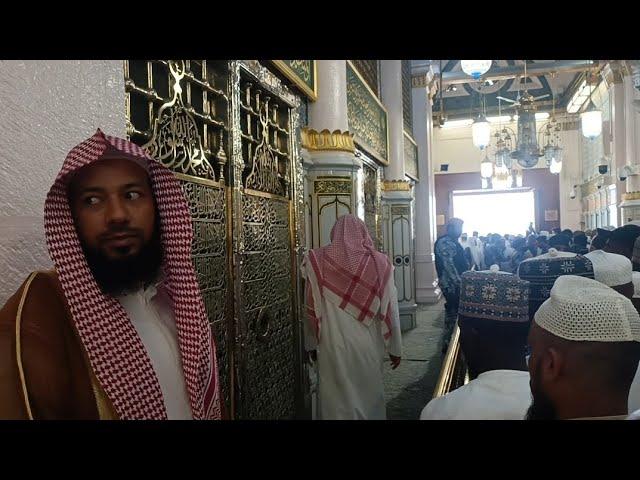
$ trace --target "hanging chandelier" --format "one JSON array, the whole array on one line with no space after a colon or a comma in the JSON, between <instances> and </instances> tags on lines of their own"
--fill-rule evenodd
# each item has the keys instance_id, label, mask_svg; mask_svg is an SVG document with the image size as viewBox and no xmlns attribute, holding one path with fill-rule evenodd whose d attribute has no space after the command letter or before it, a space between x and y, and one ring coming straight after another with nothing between
<instances>
[{"instance_id":1,"label":"hanging chandelier","mask_svg":"<svg viewBox=\"0 0 640 480\"><path fill-rule=\"evenodd\" d=\"M472 140L475 147L484 150L489 145L491 140L490 127L489 123L486 117L486 106L483 93L480 93L480 110L478 115L473 122L471 129L472 129Z\"/></svg>"},{"instance_id":2,"label":"hanging chandelier","mask_svg":"<svg viewBox=\"0 0 640 480\"><path fill-rule=\"evenodd\" d=\"M534 103L534 99L526 90L521 100L520 105L517 109L518 115L516 150L512 152L510 156L518 162L518 164L524 168L532 168L537 164L540 156L542 156L538 148L536 122L535 115L536 107Z\"/></svg>"},{"instance_id":3,"label":"hanging chandelier","mask_svg":"<svg viewBox=\"0 0 640 480\"><path fill-rule=\"evenodd\" d=\"M591 140L593 140L599 136L600 136L602 129L602 112L596 109L592 104L589 109L581 114L581 124L583 136Z\"/></svg>"},{"instance_id":4,"label":"hanging chandelier","mask_svg":"<svg viewBox=\"0 0 640 480\"><path fill-rule=\"evenodd\" d=\"M560 134L561 128L555 117L555 95L554 93L552 114L547 124L543 126L541 135L544 145L542 148L542 152L547 166L552 174L559 174L562 168L563 150L560 144Z\"/></svg>"},{"instance_id":5,"label":"hanging chandelier","mask_svg":"<svg viewBox=\"0 0 640 480\"><path fill-rule=\"evenodd\" d=\"M549 122L538 131L537 126L535 101L545 97L550 94L534 97L525 89L522 95L518 92L517 101L498 96L499 117L501 118L501 99L510 102L517 112L517 134L509 127L500 125L498 132L494 133L495 141L495 159L496 165L503 165L508 169L513 169L517 165L522 168L532 168L537 165L540 157L544 156L547 165L553 173L559 173L562 167L562 160L563 150L560 144L560 126L555 117L555 91L551 85L553 97L553 109ZM527 78L526 70L528 65L525 60L523 80ZM517 176L513 173L513 183L517 183ZM544 147L539 147L539 137Z\"/></svg>"},{"instance_id":6,"label":"hanging chandelier","mask_svg":"<svg viewBox=\"0 0 640 480\"><path fill-rule=\"evenodd\" d=\"M472 139L474 146L480 149L480 150L484 150L490 143L491 136L490 133L490 126L485 116L481 114L474 121L472 125Z\"/></svg>"},{"instance_id":7,"label":"hanging chandelier","mask_svg":"<svg viewBox=\"0 0 640 480\"><path fill-rule=\"evenodd\" d=\"M493 164L487 155L485 155L485 159L481 162L480 167L481 177L484 179L488 179L492 177L494 169L494 165Z\"/></svg>"}]
</instances>

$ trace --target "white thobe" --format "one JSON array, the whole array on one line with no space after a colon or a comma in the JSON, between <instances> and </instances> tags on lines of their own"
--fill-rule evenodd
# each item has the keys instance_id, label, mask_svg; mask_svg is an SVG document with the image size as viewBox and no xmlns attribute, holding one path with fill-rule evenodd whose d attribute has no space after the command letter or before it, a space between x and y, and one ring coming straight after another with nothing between
<instances>
[{"instance_id":1,"label":"white thobe","mask_svg":"<svg viewBox=\"0 0 640 480\"><path fill-rule=\"evenodd\" d=\"M385 351L399 358L402 354L401 334L396 289L390 276L390 297L392 334L389 340L384 340L382 332L382 321L375 319L368 327L322 296L321 309L320 341L318 342L308 321L304 321L305 339L305 347L307 351L316 350L318 379L317 390L317 420L386 420L386 408L383 381ZM306 279L306 273L303 265L302 273Z\"/></svg>"},{"instance_id":2,"label":"white thobe","mask_svg":"<svg viewBox=\"0 0 640 480\"><path fill-rule=\"evenodd\" d=\"M192 419L190 403L183 372L177 336L177 330L170 300L162 288L158 289L154 286L150 286L145 290L141 290L117 298L126 311L131 322L139 336L149 357L161 388L168 419L173 420L183 420Z\"/></svg>"},{"instance_id":3,"label":"white thobe","mask_svg":"<svg viewBox=\"0 0 640 480\"><path fill-rule=\"evenodd\" d=\"M481 374L469 383L443 396L432 399L424 408L420 416L420 420L523 420L531 403L531 396L529 382L529 373L525 371L507 370L492 370Z\"/></svg>"}]
</instances>

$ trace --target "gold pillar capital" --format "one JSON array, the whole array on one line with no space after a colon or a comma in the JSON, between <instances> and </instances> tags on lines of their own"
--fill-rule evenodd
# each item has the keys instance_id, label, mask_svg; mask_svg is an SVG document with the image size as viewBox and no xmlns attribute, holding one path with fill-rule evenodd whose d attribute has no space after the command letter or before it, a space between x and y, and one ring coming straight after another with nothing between
<instances>
[{"instance_id":1,"label":"gold pillar capital","mask_svg":"<svg viewBox=\"0 0 640 480\"><path fill-rule=\"evenodd\" d=\"M410 191L411 187L411 183L405 180L384 180L382 187L383 191Z\"/></svg>"},{"instance_id":2,"label":"gold pillar capital","mask_svg":"<svg viewBox=\"0 0 640 480\"><path fill-rule=\"evenodd\" d=\"M623 201L629 201L636 200L640 200L640 192L627 192L626 194L625 192L622 196Z\"/></svg>"},{"instance_id":3,"label":"gold pillar capital","mask_svg":"<svg viewBox=\"0 0 640 480\"><path fill-rule=\"evenodd\" d=\"M327 128L319 132L310 128L306 127L301 130L302 147L312 151L344 151L354 153L355 147L352 134L347 131L334 130L332 133Z\"/></svg>"}]
</instances>

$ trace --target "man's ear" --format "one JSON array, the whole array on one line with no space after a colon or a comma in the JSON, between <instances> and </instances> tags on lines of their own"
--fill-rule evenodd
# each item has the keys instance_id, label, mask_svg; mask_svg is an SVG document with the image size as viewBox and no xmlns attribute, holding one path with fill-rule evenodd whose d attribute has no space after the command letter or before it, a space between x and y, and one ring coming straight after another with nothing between
<instances>
[{"instance_id":1,"label":"man's ear","mask_svg":"<svg viewBox=\"0 0 640 480\"><path fill-rule=\"evenodd\" d=\"M562 374L563 368L564 370L565 357L561 351L555 347L548 347L544 352L540 364L542 379L546 382L555 382Z\"/></svg>"}]
</instances>

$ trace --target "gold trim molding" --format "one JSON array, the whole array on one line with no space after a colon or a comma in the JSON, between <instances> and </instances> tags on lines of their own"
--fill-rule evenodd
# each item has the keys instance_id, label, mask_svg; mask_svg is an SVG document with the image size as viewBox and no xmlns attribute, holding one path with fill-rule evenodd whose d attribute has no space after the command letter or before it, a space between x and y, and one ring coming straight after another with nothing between
<instances>
[{"instance_id":1,"label":"gold trim molding","mask_svg":"<svg viewBox=\"0 0 640 480\"><path fill-rule=\"evenodd\" d=\"M410 207L407 205L392 205L391 208L391 215L407 215L407 217L410 213Z\"/></svg>"},{"instance_id":2,"label":"gold trim molding","mask_svg":"<svg viewBox=\"0 0 640 480\"><path fill-rule=\"evenodd\" d=\"M420 73L422 74L417 74L412 76L412 88L426 88L429 84L429 82L427 77L427 73Z\"/></svg>"},{"instance_id":3,"label":"gold trim molding","mask_svg":"<svg viewBox=\"0 0 640 480\"><path fill-rule=\"evenodd\" d=\"M627 192L626 194L625 192L622 196L623 201L629 201L636 200L640 200L640 192Z\"/></svg>"},{"instance_id":4,"label":"gold trim molding","mask_svg":"<svg viewBox=\"0 0 640 480\"><path fill-rule=\"evenodd\" d=\"M411 191L411 184L404 180L385 180L382 186L384 191Z\"/></svg>"},{"instance_id":5,"label":"gold trim molding","mask_svg":"<svg viewBox=\"0 0 640 480\"><path fill-rule=\"evenodd\" d=\"M318 78L317 71L317 60L311 60L313 72L313 87L310 87L284 60L270 60L278 69L281 72L290 80L312 101L316 101L318 96L317 89Z\"/></svg>"},{"instance_id":6,"label":"gold trim molding","mask_svg":"<svg viewBox=\"0 0 640 480\"><path fill-rule=\"evenodd\" d=\"M331 132L326 128L319 132L313 129L305 127L301 131L301 135L302 147L312 151L344 151L354 153L355 147L352 134L348 131L342 132L338 129Z\"/></svg>"},{"instance_id":7,"label":"gold trim molding","mask_svg":"<svg viewBox=\"0 0 640 480\"><path fill-rule=\"evenodd\" d=\"M334 179L332 180L318 180L314 181L314 193L317 195L323 195L327 194L336 195L351 195L352 191L352 180L342 180Z\"/></svg>"}]
</instances>

